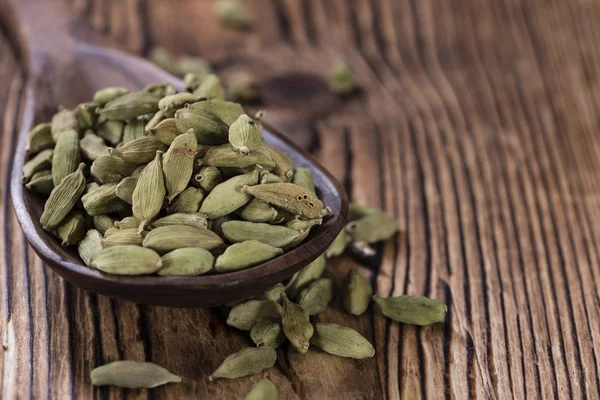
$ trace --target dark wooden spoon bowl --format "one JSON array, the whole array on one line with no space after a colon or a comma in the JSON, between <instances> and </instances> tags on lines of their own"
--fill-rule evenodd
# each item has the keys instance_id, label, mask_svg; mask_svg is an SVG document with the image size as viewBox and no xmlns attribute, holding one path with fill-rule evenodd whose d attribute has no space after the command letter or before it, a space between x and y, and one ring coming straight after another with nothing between
<instances>
[{"instance_id":1,"label":"dark wooden spoon bowl","mask_svg":"<svg viewBox=\"0 0 600 400\"><path fill-rule=\"evenodd\" d=\"M134 90L155 82L168 82L181 87L179 80L144 60L120 51L106 48L107 44L83 26L75 26L64 9L48 7L44 0L20 0L17 7L0 2L0 17L9 22L11 38L19 45L21 59L28 68L28 81L20 126L18 146L15 153L10 189L17 218L29 243L46 264L69 282L91 292L140 303L176 307L207 307L221 305L255 294L289 277L323 253L335 238L344 225L347 208L347 197L342 187L320 164L273 129L267 127L263 133L266 142L288 153L297 166L311 168L321 199L334 212L322 225L312 230L306 241L298 247L268 262L245 270L223 274L192 277L174 277L144 276L134 277L111 275L89 268L81 261L74 247L63 248L56 238L42 229L39 220L45 199L25 189L21 182L22 168L26 158L24 150L27 134L34 122L48 120L59 104L69 107L90 99L95 91L106 86L124 86ZM88 43L79 42L78 37L85 37Z\"/></svg>"}]
</instances>

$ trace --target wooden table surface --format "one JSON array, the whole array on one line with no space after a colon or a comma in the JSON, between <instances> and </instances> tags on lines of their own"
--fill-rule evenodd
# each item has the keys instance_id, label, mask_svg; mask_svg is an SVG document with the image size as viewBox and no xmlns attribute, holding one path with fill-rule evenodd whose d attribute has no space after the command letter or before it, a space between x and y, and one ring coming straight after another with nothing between
<instances>
[{"instance_id":1,"label":"wooden table surface","mask_svg":"<svg viewBox=\"0 0 600 400\"><path fill-rule=\"evenodd\" d=\"M400 325L371 310L361 317L348 316L336 303L317 320L343 324L358 330L375 344L376 357L361 361L342 359L313 350L303 357L291 350L281 351L278 366L257 376L209 383L208 374L229 354L249 345L247 336L226 326L217 310L173 309L137 305L87 293L66 283L46 267L27 246L11 209L7 181L15 144L15 134L26 78L14 47L0 25L1 210L0 215L0 398L86 398L225 399L242 398L260 377L268 377L278 386L281 399L512 398L600 398L600 268L600 117L600 1L583 0L245 0L258 22L254 31L245 35L222 28L211 16L212 0L70 0L69 7L103 34L134 53L146 54L153 45L166 45L181 53L203 55L223 74L241 66L253 69L265 82L269 120L318 157L343 182L352 201L383 208L397 218L404 232L378 248L377 262L363 266L372 272L376 291L383 296L410 294L439 298L449 304L446 323L424 328ZM183 376L183 383L150 390L93 389L88 376L94 366L119 359L152 360ZM347 59L363 89L360 95L341 102L324 92L315 78L298 79L299 74L315 77L325 74L336 59ZM330 262L328 275L337 281L358 262L349 257Z\"/></svg>"}]
</instances>

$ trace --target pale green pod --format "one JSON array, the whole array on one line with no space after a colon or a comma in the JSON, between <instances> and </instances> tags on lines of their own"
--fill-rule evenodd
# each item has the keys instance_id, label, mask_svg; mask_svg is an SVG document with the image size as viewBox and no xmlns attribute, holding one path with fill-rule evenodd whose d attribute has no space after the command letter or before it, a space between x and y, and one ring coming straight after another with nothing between
<instances>
[{"instance_id":1,"label":"pale green pod","mask_svg":"<svg viewBox=\"0 0 600 400\"><path fill-rule=\"evenodd\" d=\"M144 132L147 132L155 127L162 121L166 118L165 113L159 109L147 122L144 120L141 121L146 122L143 126ZM142 119L139 116L138 119Z\"/></svg>"},{"instance_id":2,"label":"pale green pod","mask_svg":"<svg viewBox=\"0 0 600 400\"><path fill-rule=\"evenodd\" d=\"M172 118L177 110L184 107L187 104L191 104L199 101L199 97L191 93L185 92L182 92L167 96L166 96L161 99L158 104L159 110L162 111L167 118Z\"/></svg>"},{"instance_id":3,"label":"pale green pod","mask_svg":"<svg viewBox=\"0 0 600 400\"><path fill-rule=\"evenodd\" d=\"M278 283L257 296L257 299L261 299L270 300L276 302L280 302L281 300L281 294L285 292L285 287L282 283Z\"/></svg>"},{"instance_id":4,"label":"pale green pod","mask_svg":"<svg viewBox=\"0 0 600 400\"><path fill-rule=\"evenodd\" d=\"M277 352L271 346L264 346L262 347L254 347L246 348L237 353L228 356L223 362L209 377L210 382L220 378L227 378L232 379L249 375L257 374L265 369L270 368L274 365L277 358Z\"/></svg>"},{"instance_id":5,"label":"pale green pod","mask_svg":"<svg viewBox=\"0 0 600 400\"><path fill-rule=\"evenodd\" d=\"M343 282L341 296L344 307L347 312L354 315L362 315L368 308L371 300L372 292L372 288L370 283L362 276L357 268L352 268L348 273Z\"/></svg>"},{"instance_id":6,"label":"pale green pod","mask_svg":"<svg viewBox=\"0 0 600 400\"><path fill-rule=\"evenodd\" d=\"M93 224L94 228L98 231L103 235L104 235L106 231L110 229L114 226L115 220L111 217L107 215L103 214L99 215L97 215L93 217Z\"/></svg>"},{"instance_id":7,"label":"pale green pod","mask_svg":"<svg viewBox=\"0 0 600 400\"><path fill-rule=\"evenodd\" d=\"M127 121L144 114L153 113L158 111L158 104L159 98L148 92L141 91L139 92L127 93L107 103L103 108L98 111L100 115L104 116L109 120L114 120Z\"/></svg>"},{"instance_id":8,"label":"pale green pod","mask_svg":"<svg viewBox=\"0 0 600 400\"><path fill-rule=\"evenodd\" d=\"M347 218L348 222L354 221L373 214L378 214L382 213L382 210L375 208L354 203L350 203Z\"/></svg>"},{"instance_id":9,"label":"pale green pod","mask_svg":"<svg viewBox=\"0 0 600 400\"><path fill-rule=\"evenodd\" d=\"M242 155L229 144L224 144L226 145L215 146L209 149L203 158L203 163L208 166L218 167L251 168L257 165L261 165L266 170L271 170L275 167L275 163L269 154L262 151L262 149L254 151L246 155Z\"/></svg>"},{"instance_id":10,"label":"pale green pod","mask_svg":"<svg viewBox=\"0 0 600 400\"><path fill-rule=\"evenodd\" d=\"M274 247L285 247L301 234L292 229L280 226L263 223L256 223L244 221L227 221L222 226L223 233L228 240L233 243L243 242L249 240L257 240Z\"/></svg>"},{"instance_id":11,"label":"pale green pod","mask_svg":"<svg viewBox=\"0 0 600 400\"><path fill-rule=\"evenodd\" d=\"M207 100L190 105L190 109L202 111L214 116L219 120L226 124L228 127L235 122L240 115L244 113L242 106L238 103L218 100Z\"/></svg>"},{"instance_id":12,"label":"pale green pod","mask_svg":"<svg viewBox=\"0 0 600 400\"><path fill-rule=\"evenodd\" d=\"M118 231L109 235L105 237L102 241L103 248L108 248L108 247L129 245L136 246L142 246L143 240L146 232L138 233L138 228L121 229L118 229Z\"/></svg>"},{"instance_id":13,"label":"pale green pod","mask_svg":"<svg viewBox=\"0 0 600 400\"><path fill-rule=\"evenodd\" d=\"M250 331L250 336L257 347L267 346L271 346L275 348L279 347L286 339L281 323L273 320L262 320L253 325Z\"/></svg>"},{"instance_id":14,"label":"pale green pod","mask_svg":"<svg viewBox=\"0 0 600 400\"><path fill-rule=\"evenodd\" d=\"M253 222L263 222L270 223L276 220L278 215L278 211L270 205L262 201L257 199L253 199L245 206L239 210L238 214L242 220Z\"/></svg>"},{"instance_id":15,"label":"pale green pod","mask_svg":"<svg viewBox=\"0 0 600 400\"><path fill-rule=\"evenodd\" d=\"M118 198L131 205L133 202L133 193L138 182L138 178L126 177L117 184L115 193Z\"/></svg>"},{"instance_id":16,"label":"pale green pod","mask_svg":"<svg viewBox=\"0 0 600 400\"><path fill-rule=\"evenodd\" d=\"M317 323L314 326L315 332L311 340L311 344L320 348L328 353L348 358L361 359L374 357L375 350L370 342L356 331L352 329L335 324Z\"/></svg>"},{"instance_id":17,"label":"pale green pod","mask_svg":"<svg viewBox=\"0 0 600 400\"><path fill-rule=\"evenodd\" d=\"M194 276L204 274L212 269L214 261L214 256L207 250L200 248L180 248L172 251L162 256L163 267L158 271L158 275L167 276Z\"/></svg>"},{"instance_id":18,"label":"pale green pod","mask_svg":"<svg viewBox=\"0 0 600 400\"><path fill-rule=\"evenodd\" d=\"M203 213L210 219L215 219L229 214L242 207L249 202L253 197L241 191L242 187L249 185L256 185L258 182L258 177L260 169L257 167L251 172L231 178L216 186L207 196L202 203L199 211Z\"/></svg>"},{"instance_id":19,"label":"pale green pod","mask_svg":"<svg viewBox=\"0 0 600 400\"><path fill-rule=\"evenodd\" d=\"M346 63L342 61L337 61L334 65L330 74L329 79L329 86L332 91L337 94L342 95L347 95L353 92L357 89L357 84L355 79L354 74L350 66Z\"/></svg>"},{"instance_id":20,"label":"pale green pod","mask_svg":"<svg viewBox=\"0 0 600 400\"><path fill-rule=\"evenodd\" d=\"M228 247L223 254L216 259L215 270L220 273L231 272L247 268L267 261L283 253L282 249L270 246L256 240L250 240L243 242L234 244Z\"/></svg>"},{"instance_id":21,"label":"pale green pod","mask_svg":"<svg viewBox=\"0 0 600 400\"><path fill-rule=\"evenodd\" d=\"M436 299L432 299L421 296L403 296L384 298L376 295L372 298L380 307L383 314L393 320L402 323L421 326L426 326L435 323L444 321L445 315L447 311L446 305Z\"/></svg>"},{"instance_id":22,"label":"pale green pod","mask_svg":"<svg viewBox=\"0 0 600 400\"><path fill-rule=\"evenodd\" d=\"M163 97L177 93L177 89L167 82L161 83L152 83L143 88L142 92L151 94L159 99Z\"/></svg>"},{"instance_id":23,"label":"pale green pod","mask_svg":"<svg viewBox=\"0 0 600 400\"><path fill-rule=\"evenodd\" d=\"M220 144L227 143L229 126L214 115L190 106L177 110L174 116L176 127L181 132L186 132L192 128L199 144ZM201 104L202 102L195 104Z\"/></svg>"},{"instance_id":24,"label":"pale green pod","mask_svg":"<svg viewBox=\"0 0 600 400\"><path fill-rule=\"evenodd\" d=\"M132 196L132 201L133 215L141 221L140 226L140 231L152 220L158 215L162 206L166 193L162 168L162 151L157 151L154 160L145 167L140 176Z\"/></svg>"},{"instance_id":25,"label":"pale green pod","mask_svg":"<svg viewBox=\"0 0 600 400\"><path fill-rule=\"evenodd\" d=\"M132 389L152 388L169 383L177 383L181 382L181 377L173 374L164 368L156 364L148 362L124 361L116 361L93 369L90 376L92 385L97 386L113 386Z\"/></svg>"},{"instance_id":26,"label":"pale green pod","mask_svg":"<svg viewBox=\"0 0 600 400\"><path fill-rule=\"evenodd\" d=\"M141 174L141 173L145 167L145 165L140 165L131 173L130 177L138 179Z\"/></svg>"},{"instance_id":27,"label":"pale green pod","mask_svg":"<svg viewBox=\"0 0 600 400\"><path fill-rule=\"evenodd\" d=\"M48 149L42 151L37 154L27 162L23 165L23 171L22 182L27 183L32 177L35 173L52 168L53 149Z\"/></svg>"},{"instance_id":28,"label":"pale green pod","mask_svg":"<svg viewBox=\"0 0 600 400\"><path fill-rule=\"evenodd\" d=\"M206 73L202 73L200 74L193 72L186 72L183 79L184 85L186 90L190 92L192 92L197 88L199 87L201 83L205 76L209 74L211 72L207 69Z\"/></svg>"},{"instance_id":29,"label":"pale green pod","mask_svg":"<svg viewBox=\"0 0 600 400\"><path fill-rule=\"evenodd\" d=\"M107 87L96 92L93 97L93 101L98 104L102 106L109 102L118 98L128 93L130 91L124 87Z\"/></svg>"},{"instance_id":30,"label":"pale green pod","mask_svg":"<svg viewBox=\"0 0 600 400\"><path fill-rule=\"evenodd\" d=\"M99 184L94 181L92 181L87 184L86 183L86 187L84 193L85 194L89 193L99 188L100 186Z\"/></svg>"},{"instance_id":31,"label":"pale green pod","mask_svg":"<svg viewBox=\"0 0 600 400\"><path fill-rule=\"evenodd\" d=\"M276 183L280 183L284 181L281 178L274 174L268 171L261 171L260 178L260 184Z\"/></svg>"},{"instance_id":32,"label":"pale green pod","mask_svg":"<svg viewBox=\"0 0 600 400\"><path fill-rule=\"evenodd\" d=\"M345 228L347 234L357 241L363 241L369 243L373 243L387 239L393 236L399 229L398 222L392 217L383 213L375 213L348 223Z\"/></svg>"},{"instance_id":33,"label":"pale green pod","mask_svg":"<svg viewBox=\"0 0 600 400\"><path fill-rule=\"evenodd\" d=\"M98 158L92 163L91 170L91 175L97 179L100 183L118 183L124 178L129 176L134 172L137 167L137 165L127 162L118 157L110 155L112 156L102 156Z\"/></svg>"},{"instance_id":34,"label":"pale green pod","mask_svg":"<svg viewBox=\"0 0 600 400\"><path fill-rule=\"evenodd\" d=\"M341 255L345 250L348 244L348 238L344 229L342 229L336 238L326 251L325 254L326 257L329 258Z\"/></svg>"},{"instance_id":35,"label":"pale green pod","mask_svg":"<svg viewBox=\"0 0 600 400\"><path fill-rule=\"evenodd\" d=\"M200 169L198 173L194 175L192 179L192 183L196 186L198 186L203 189L206 193L210 193L216 186L223 182L223 178L219 169L215 167L205 166Z\"/></svg>"},{"instance_id":36,"label":"pale green pod","mask_svg":"<svg viewBox=\"0 0 600 400\"><path fill-rule=\"evenodd\" d=\"M229 141L234 150L238 151L242 154L247 154L258 149L263 145L263 141L261 131L262 126L256 122L246 114L242 114L238 118L229 128Z\"/></svg>"},{"instance_id":37,"label":"pale green pod","mask_svg":"<svg viewBox=\"0 0 600 400\"><path fill-rule=\"evenodd\" d=\"M106 214L120 211L126 206L124 202L116 196L116 190L117 184L113 183L109 183L100 186L100 187L84 195L81 200L86 211L90 216L96 216L102 214Z\"/></svg>"},{"instance_id":38,"label":"pale green pod","mask_svg":"<svg viewBox=\"0 0 600 400\"><path fill-rule=\"evenodd\" d=\"M125 229L138 228L140 224L141 221L135 217L131 216L130 217L126 217L120 220L113 223L113 226L118 229Z\"/></svg>"},{"instance_id":39,"label":"pale green pod","mask_svg":"<svg viewBox=\"0 0 600 400\"><path fill-rule=\"evenodd\" d=\"M325 310L333 297L333 283L331 279L325 278L319 278L310 284L300 292L298 303L309 315L315 315Z\"/></svg>"},{"instance_id":40,"label":"pale green pod","mask_svg":"<svg viewBox=\"0 0 600 400\"><path fill-rule=\"evenodd\" d=\"M230 28L240 30L246 30L252 28L254 21L242 3L237 0L220 0L215 3L213 11L216 17L220 20L222 24Z\"/></svg>"},{"instance_id":41,"label":"pale green pod","mask_svg":"<svg viewBox=\"0 0 600 400\"><path fill-rule=\"evenodd\" d=\"M171 203L168 208L168 214L183 213L197 213L204 198L204 194L202 190L192 187L188 187L175 198Z\"/></svg>"},{"instance_id":42,"label":"pale green pod","mask_svg":"<svg viewBox=\"0 0 600 400\"><path fill-rule=\"evenodd\" d=\"M302 289L311 282L321 277L326 269L326 260L323 254L311 263L293 275L288 282L286 290L287 295L292 299L296 299Z\"/></svg>"},{"instance_id":43,"label":"pale green pod","mask_svg":"<svg viewBox=\"0 0 600 400\"><path fill-rule=\"evenodd\" d=\"M51 134L55 143L64 131L74 130L79 133L79 128L76 116L74 111L72 110L62 108L54 115L51 121Z\"/></svg>"},{"instance_id":44,"label":"pale green pod","mask_svg":"<svg viewBox=\"0 0 600 400\"><path fill-rule=\"evenodd\" d=\"M56 229L56 233L59 239L61 239L61 245L65 247L78 244L82 240L86 233L86 220L84 214L80 212L75 211L66 216Z\"/></svg>"},{"instance_id":45,"label":"pale green pod","mask_svg":"<svg viewBox=\"0 0 600 400\"><path fill-rule=\"evenodd\" d=\"M31 155L36 154L43 150L54 148L55 144L51 134L51 123L41 123L32 128L28 134L26 144L25 151L27 155Z\"/></svg>"},{"instance_id":46,"label":"pale green pod","mask_svg":"<svg viewBox=\"0 0 600 400\"><path fill-rule=\"evenodd\" d=\"M248 71L240 70L233 73L227 78L226 87L228 95L243 103L248 103L256 101L259 97L259 83L257 80L256 76Z\"/></svg>"},{"instance_id":47,"label":"pale green pod","mask_svg":"<svg viewBox=\"0 0 600 400\"><path fill-rule=\"evenodd\" d=\"M103 139L95 134L89 129L85 134L83 138L79 141L80 149L83 156L87 159L93 161L102 156L108 156L112 148L106 145Z\"/></svg>"},{"instance_id":48,"label":"pale green pod","mask_svg":"<svg viewBox=\"0 0 600 400\"><path fill-rule=\"evenodd\" d=\"M124 145L136 139L143 138L146 134L146 130L145 128L146 124L144 120L138 119L134 119L127 122L124 127L122 141Z\"/></svg>"},{"instance_id":49,"label":"pale green pod","mask_svg":"<svg viewBox=\"0 0 600 400\"><path fill-rule=\"evenodd\" d=\"M258 322L265 320L280 320L282 315L282 307L278 304L269 300L250 300L250 301L240 304L230 310L227 320L227 324L238 329L248 331Z\"/></svg>"},{"instance_id":50,"label":"pale green pod","mask_svg":"<svg viewBox=\"0 0 600 400\"><path fill-rule=\"evenodd\" d=\"M124 131L124 123L121 121L117 121L109 120L98 124L96 132L102 138L113 147L120 143L122 139Z\"/></svg>"},{"instance_id":51,"label":"pale green pod","mask_svg":"<svg viewBox=\"0 0 600 400\"><path fill-rule=\"evenodd\" d=\"M163 170L168 203L172 202L174 198L184 190L185 190L193 172L197 143L196 138L192 131L186 133L175 138L163 157Z\"/></svg>"},{"instance_id":52,"label":"pale green pod","mask_svg":"<svg viewBox=\"0 0 600 400\"><path fill-rule=\"evenodd\" d=\"M179 225L185 225L194 227L205 228L207 227L207 218L205 214L199 213L174 213L176 214L171 214L156 220L152 223L152 228L157 228L162 226Z\"/></svg>"},{"instance_id":53,"label":"pale green pod","mask_svg":"<svg viewBox=\"0 0 600 400\"><path fill-rule=\"evenodd\" d=\"M284 292L282 296L283 311L282 316L282 324L285 335L292 345L299 353L304 354L307 352L310 345L310 340L313 335L314 331L312 324L310 322L309 315L302 307L288 299L288 298Z\"/></svg>"},{"instance_id":54,"label":"pale green pod","mask_svg":"<svg viewBox=\"0 0 600 400\"><path fill-rule=\"evenodd\" d=\"M316 196L316 191L314 182L312 172L309 168L301 168L299 167L294 170L293 178L292 182L297 185L303 187L308 190L314 195Z\"/></svg>"},{"instance_id":55,"label":"pale green pod","mask_svg":"<svg viewBox=\"0 0 600 400\"><path fill-rule=\"evenodd\" d=\"M94 102L85 102L80 104L76 106L75 110L74 110L79 129L82 130L89 129L95 127L98 117L96 110L99 106L99 104Z\"/></svg>"},{"instance_id":56,"label":"pale green pod","mask_svg":"<svg viewBox=\"0 0 600 400\"><path fill-rule=\"evenodd\" d=\"M186 77L191 74L197 77L201 80L211 73L211 67L209 63L204 59L199 57L185 56L179 59L177 63L177 68L182 76L184 76L184 82L186 89L190 89L189 82L189 77L186 82L185 76Z\"/></svg>"},{"instance_id":57,"label":"pale green pod","mask_svg":"<svg viewBox=\"0 0 600 400\"><path fill-rule=\"evenodd\" d=\"M78 247L78 254L86 266L91 266L91 262L102 250L102 236L100 232L95 229L88 230L83 239L79 242Z\"/></svg>"},{"instance_id":58,"label":"pale green pod","mask_svg":"<svg viewBox=\"0 0 600 400\"><path fill-rule=\"evenodd\" d=\"M150 136L155 137L157 140L166 145L170 145L176 137L183 133L177 128L176 121L174 118L168 118L163 120L153 127L148 129L146 133Z\"/></svg>"},{"instance_id":59,"label":"pale green pod","mask_svg":"<svg viewBox=\"0 0 600 400\"><path fill-rule=\"evenodd\" d=\"M310 233L311 229L315 226L322 224L322 218L319 218L307 220L302 220L296 217L285 223L286 227L293 229L299 232L300 234L296 239L287 245L285 249L286 251L297 246L303 242L307 238ZM277 219L282 219L278 212Z\"/></svg>"},{"instance_id":60,"label":"pale green pod","mask_svg":"<svg viewBox=\"0 0 600 400\"><path fill-rule=\"evenodd\" d=\"M280 150L270 146L264 145L259 149L263 152L267 154L271 157L275 164L274 168L271 172L277 176L285 182L291 182L294 172L294 165L288 154Z\"/></svg>"},{"instance_id":61,"label":"pale green pod","mask_svg":"<svg viewBox=\"0 0 600 400\"><path fill-rule=\"evenodd\" d=\"M137 246L128 245L124 246L116 246L103 249L102 252L93 259L91 265L100 270L107 273L119 275L138 275L151 274L162 268L162 262L160 256L153 250Z\"/></svg>"},{"instance_id":62,"label":"pale green pod","mask_svg":"<svg viewBox=\"0 0 600 400\"><path fill-rule=\"evenodd\" d=\"M83 192L86 184L83 172L85 164L81 162L76 171L65 177L52 191L44 206L44 210L39 221L45 229L51 231L57 227L73 208Z\"/></svg>"},{"instance_id":63,"label":"pale green pod","mask_svg":"<svg viewBox=\"0 0 600 400\"><path fill-rule=\"evenodd\" d=\"M193 95L199 98L204 98L216 100L225 100L225 90L221 83L221 82L217 75L213 74L209 74L209 75L205 77L199 87L194 90Z\"/></svg>"},{"instance_id":64,"label":"pale green pod","mask_svg":"<svg viewBox=\"0 0 600 400\"><path fill-rule=\"evenodd\" d=\"M168 148L155 138L151 136L144 136L139 138L131 140L120 147L116 148L111 151L111 155L118 157L132 164L147 164L155 158L157 151L164 151Z\"/></svg>"},{"instance_id":65,"label":"pale green pod","mask_svg":"<svg viewBox=\"0 0 600 400\"><path fill-rule=\"evenodd\" d=\"M265 184L245 187L241 190L263 201L286 210L296 215L302 216L306 218L315 219L320 218L323 207L323 203L315 196L306 189L297 185L290 183L275 183L271 184Z\"/></svg>"},{"instance_id":66,"label":"pale green pod","mask_svg":"<svg viewBox=\"0 0 600 400\"><path fill-rule=\"evenodd\" d=\"M51 170L45 170L34 173L29 182L25 185L27 189L32 190L40 194L49 195L54 187Z\"/></svg>"},{"instance_id":67,"label":"pale green pod","mask_svg":"<svg viewBox=\"0 0 600 400\"><path fill-rule=\"evenodd\" d=\"M215 233L205 228L194 227L185 225L170 225L156 228L149 232L143 243L143 247L151 248L162 254L176 249L188 247L196 247L203 248L207 250L212 250L224 245L222 239Z\"/></svg>"},{"instance_id":68,"label":"pale green pod","mask_svg":"<svg viewBox=\"0 0 600 400\"><path fill-rule=\"evenodd\" d=\"M52 161L52 174L54 185L58 185L63 178L76 170L80 162L81 158L79 143L79 134L74 130L68 130L62 132L58 138L54 150Z\"/></svg>"},{"instance_id":69,"label":"pale green pod","mask_svg":"<svg viewBox=\"0 0 600 400\"><path fill-rule=\"evenodd\" d=\"M245 400L277 400L278 396L278 392L276 387L270 380L265 378L258 382L252 389L245 397Z\"/></svg>"}]
</instances>

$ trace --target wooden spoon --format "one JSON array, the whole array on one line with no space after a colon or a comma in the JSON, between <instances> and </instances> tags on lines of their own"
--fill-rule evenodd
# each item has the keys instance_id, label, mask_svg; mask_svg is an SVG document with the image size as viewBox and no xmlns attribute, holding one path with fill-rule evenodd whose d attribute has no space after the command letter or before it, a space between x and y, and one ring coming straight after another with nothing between
<instances>
[{"instance_id":1,"label":"wooden spoon","mask_svg":"<svg viewBox=\"0 0 600 400\"><path fill-rule=\"evenodd\" d=\"M344 225L347 208L347 196L339 183L310 156L295 146L271 128L265 128L263 134L266 142L288 153L297 166L311 168L321 200L334 211L324 224L312 230L306 241L298 247L266 263L244 270L225 274L190 277L171 277L149 276L132 277L111 275L89 268L82 263L74 247L62 248L59 240L42 229L39 218L43 209L44 199L23 188L21 181L22 168L26 158L24 150L27 134L34 122L48 121L59 103L70 108L81 102L90 100L96 90L109 86L124 86L137 91L149 83L169 82L181 88L181 81L142 59L120 51L106 48L106 42L85 26L75 22L62 2L46 0L21 0L6 4L0 0L0 16L9 27L10 40L18 46L19 58L27 69L27 84L18 142L11 177L11 194L16 215L29 243L46 264L70 283L92 292L139 303L176 307L205 307L221 305L253 295L287 278L311 262L326 250Z\"/></svg>"}]
</instances>

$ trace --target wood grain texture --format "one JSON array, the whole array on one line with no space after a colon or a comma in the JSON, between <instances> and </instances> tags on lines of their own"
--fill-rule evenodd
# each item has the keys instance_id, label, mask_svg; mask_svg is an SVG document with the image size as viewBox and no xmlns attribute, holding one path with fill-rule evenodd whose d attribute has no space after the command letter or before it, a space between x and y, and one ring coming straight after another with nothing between
<instances>
[{"instance_id":1,"label":"wood grain texture","mask_svg":"<svg viewBox=\"0 0 600 400\"><path fill-rule=\"evenodd\" d=\"M419 329L392 323L373 310L358 318L344 314L337 302L318 319L352 326L374 342L376 357L365 361L344 360L313 350L303 357L289 351L280 353L279 367L255 377L209 384L207 377L226 355L249 344L246 336L226 327L217 311L181 310L141 306L88 294L68 285L42 265L25 244L4 189L1 194L0 331L0 385L2 398L241 398L262 375L274 380L283 399L510 398L600 398L600 192L599 79L600 4L587 0L455 0L246 0L259 25L249 36L223 29L211 18L209 0L179 0L176 5L162 0L70 0L73 11L128 49L143 54L157 43L206 57L224 74L242 65L253 69L266 81L283 82L291 74L323 75L335 59L346 58L353 66L363 90L336 111L317 112L293 85L285 90L286 96L267 93L268 120L316 155L345 186L353 201L380 207L397 217L405 233L376 248L375 268L366 268L379 295L419 294L439 298L449 304L447 323ZM146 391L91 388L87 378L92 366L122 358L152 360L184 376L184 383ZM5 36L0 42L0 114L2 121L0 177L6 187L25 77ZM328 274L338 283L355 261L347 257L331 262Z\"/></svg>"}]
</instances>

